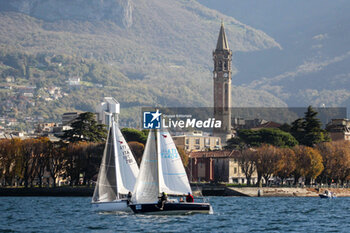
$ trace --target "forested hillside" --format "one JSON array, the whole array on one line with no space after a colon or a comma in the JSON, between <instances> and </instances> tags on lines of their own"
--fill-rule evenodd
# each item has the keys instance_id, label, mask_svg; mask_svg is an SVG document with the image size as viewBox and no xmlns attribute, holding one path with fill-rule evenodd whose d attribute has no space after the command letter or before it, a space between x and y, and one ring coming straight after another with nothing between
<instances>
[{"instance_id":1,"label":"forested hillside","mask_svg":"<svg viewBox=\"0 0 350 233\"><path fill-rule=\"evenodd\" d=\"M24 0L10 1L0 0L0 74L2 83L1 98L8 100L0 115L6 112L18 118L27 115L42 115L47 120L59 120L61 112L74 110L91 111L106 96L113 96L121 103L123 124L138 122L138 106L212 106L212 51L215 47L221 20L223 18L231 49L235 52L239 51L246 52L274 48L278 48L279 44L263 32L247 26L231 17L226 16L202 6L195 1L153 0L149 1L133 0L119 0L91 1ZM284 106L283 102L266 92L244 91L237 90L241 93L233 92L237 106L251 105ZM62 97L44 97L52 87L59 87ZM81 81L79 85L69 86L69 80L78 77ZM20 90L25 87L32 87L33 97ZM252 101L252 95L257 101Z\"/></svg>"}]
</instances>

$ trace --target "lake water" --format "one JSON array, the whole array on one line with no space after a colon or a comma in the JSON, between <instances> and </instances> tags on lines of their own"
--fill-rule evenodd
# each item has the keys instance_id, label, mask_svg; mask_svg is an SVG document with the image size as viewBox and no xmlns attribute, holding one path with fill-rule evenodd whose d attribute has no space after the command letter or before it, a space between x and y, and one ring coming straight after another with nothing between
<instances>
[{"instance_id":1,"label":"lake water","mask_svg":"<svg viewBox=\"0 0 350 233\"><path fill-rule=\"evenodd\" d=\"M0 232L121 232L153 232L157 231L174 232L350 232L350 198L339 198L330 200L310 197L283 198L279 197L267 198L229 197L210 197L215 213L211 215L167 216L152 216L128 214L101 214L90 211L90 198L82 197L0 197Z\"/></svg>"}]
</instances>

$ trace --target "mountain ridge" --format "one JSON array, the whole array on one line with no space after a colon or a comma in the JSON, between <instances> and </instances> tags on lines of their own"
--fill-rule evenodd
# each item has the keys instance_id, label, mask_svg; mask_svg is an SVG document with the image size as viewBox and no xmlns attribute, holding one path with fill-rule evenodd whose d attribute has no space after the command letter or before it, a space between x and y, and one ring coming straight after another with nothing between
<instances>
[{"instance_id":1,"label":"mountain ridge","mask_svg":"<svg viewBox=\"0 0 350 233\"><path fill-rule=\"evenodd\" d=\"M57 17L46 20L36 14L48 14L63 4L69 2L72 12L76 11L75 4L83 2L79 0L68 1L40 0L27 1L23 0L8 1L0 0L0 48L5 53L20 53L32 56L43 55L42 59L47 66L43 68L35 58L33 64L27 62L28 58L18 59L20 68L6 66L2 68L2 82L7 77L3 75L11 69L17 69L19 74L14 78L35 85L40 81L44 87L50 85L61 85L64 89L68 88L62 82L74 76L78 76L88 83L92 81L92 85L80 87L76 92L81 94L91 90L92 96L84 94L80 96L89 104L84 104L72 90L71 99L80 104L69 104L70 108L82 111L91 110L107 95L115 97L125 108L122 117L136 119L137 106L151 105L158 106L212 106L212 51L215 47L221 19L224 21L230 47L235 52L246 52L282 48L279 44L265 33L201 5L195 1L186 1L154 0L150 1L132 0L124 0L84 1L88 6L79 9L80 13L78 18L69 19ZM285 106L284 102L265 91L241 91L239 95L234 93L237 106L254 104L251 100L246 103L244 95L249 92L262 98L256 98L255 106ZM97 10L99 14L114 5L116 9L109 16L117 16L114 20L97 15L95 17L79 18L84 12L92 9L95 3L103 10ZM59 63L50 62L58 56L64 56L75 65L64 64L58 68ZM63 103L69 103L66 96L55 103L59 109L64 109ZM100 80L102 87L96 88L93 80ZM53 75L61 75L56 81L46 78ZM29 71L28 77L23 77L25 69ZM127 20L123 23L125 16Z\"/></svg>"},{"instance_id":2,"label":"mountain ridge","mask_svg":"<svg viewBox=\"0 0 350 233\"><path fill-rule=\"evenodd\" d=\"M231 16L251 26L262 30L273 37L281 46L282 50L265 50L253 53L236 53L236 60L237 73L235 77L237 85L258 90L265 90L285 102L290 106L305 106L312 105L316 107L323 106L330 107L341 106L350 108L350 69L348 65L350 61L349 52L350 29L349 25L350 17L348 13L350 9L350 3L345 0L332 1L322 0L313 0L307 1L299 0L291 1L283 0L279 1L269 0L264 1L254 0L249 1L231 0L223 0L214 2L209 0L198 0L201 4Z\"/></svg>"}]
</instances>

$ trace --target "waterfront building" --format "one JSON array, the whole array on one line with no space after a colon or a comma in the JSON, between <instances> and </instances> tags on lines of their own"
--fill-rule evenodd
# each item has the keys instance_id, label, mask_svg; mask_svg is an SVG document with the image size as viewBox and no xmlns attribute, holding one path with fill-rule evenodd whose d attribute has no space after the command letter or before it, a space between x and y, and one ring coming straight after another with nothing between
<instances>
[{"instance_id":1,"label":"waterfront building","mask_svg":"<svg viewBox=\"0 0 350 233\"><path fill-rule=\"evenodd\" d=\"M348 119L333 119L326 125L326 129L329 133L330 137L332 140L332 141L349 140L350 142L350 120Z\"/></svg>"},{"instance_id":2,"label":"waterfront building","mask_svg":"<svg viewBox=\"0 0 350 233\"><path fill-rule=\"evenodd\" d=\"M232 51L230 50L224 28L224 24L222 22L217 42L216 48L213 52L214 70L213 69L214 92L214 118L217 120L221 120L223 126L219 129L214 129L213 135L220 137L223 145L224 145L229 138L231 138L231 89L232 69L231 65L232 61Z\"/></svg>"},{"instance_id":3,"label":"waterfront building","mask_svg":"<svg viewBox=\"0 0 350 233\"><path fill-rule=\"evenodd\" d=\"M202 181L209 182L221 182L241 184L246 184L247 180L245 176L235 157L237 153L241 153L238 151L230 151L225 150L221 151L202 151L192 152L189 154L189 158L188 171L191 182L198 182ZM251 178L251 184L255 184L257 181L257 174L258 173L254 172Z\"/></svg>"},{"instance_id":4,"label":"waterfront building","mask_svg":"<svg viewBox=\"0 0 350 233\"><path fill-rule=\"evenodd\" d=\"M221 139L220 137L204 135L203 134L202 132L193 132L190 134L183 135L177 136L173 136L174 143L180 148L187 152L193 151L214 150L220 150L221 148Z\"/></svg>"}]
</instances>

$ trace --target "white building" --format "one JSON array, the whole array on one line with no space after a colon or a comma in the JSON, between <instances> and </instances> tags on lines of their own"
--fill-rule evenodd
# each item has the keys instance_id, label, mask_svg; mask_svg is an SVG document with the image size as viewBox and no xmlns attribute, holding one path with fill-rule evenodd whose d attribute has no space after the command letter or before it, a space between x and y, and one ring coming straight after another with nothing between
<instances>
[{"instance_id":1,"label":"white building","mask_svg":"<svg viewBox=\"0 0 350 233\"><path fill-rule=\"evenodd\" d=\"M68 82L70 86L76 86L80 85L81 79L80 77L73 77L69 78Z\"/></svg>"},{"instance_id":2,"label":"white building","mask_svg":"<svg viewBox=\"0 0 350 233\"><path fill-rule=\"evenodd\" d=\"M112 115L117 123L118 121L118 116L120 113L120 105L118 101L117 101L112 97L105 97L104 100L104 102L102 102L96 107L96 111L98 115L98 119L99 123L106 124L104 125L110 126L111 120Z\"/></svg>"},{"instance_id":3,"label":"white building","mask_svg":"<svg viewBox=\"0 0 350 233\"><path fill-rule=\"evenodd\" d=\"M179 147L188 152L193 151L202 151L210 149L211 150L217 150L222 148L221 142L221 138L217 136L213 136L205 135L204 136L202 132L196 132L196 131L185 135L175 136L173 136L174 143Z\"/></svg>"}]
</instances>

